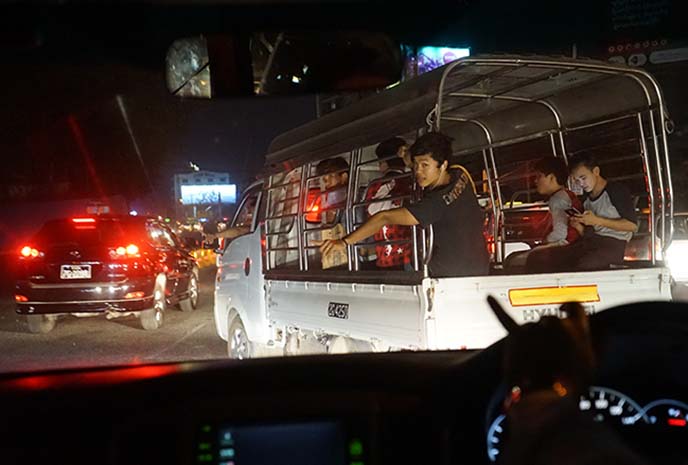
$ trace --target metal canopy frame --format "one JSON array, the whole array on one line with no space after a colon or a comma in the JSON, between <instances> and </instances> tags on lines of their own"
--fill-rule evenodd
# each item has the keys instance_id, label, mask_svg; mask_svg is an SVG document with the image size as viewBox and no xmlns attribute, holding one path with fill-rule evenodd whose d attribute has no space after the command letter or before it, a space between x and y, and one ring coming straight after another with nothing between
<instances>
[{"instance_id":1,"label":"metal canopy frame","mask_svg":"<svg viewBox=\"0 0 688 465\"><path fill-rule=\"evenodd\" d=\"M497 148L540 138L548 138L554 155L568 162L567 139L578 131L629 118L636 123L643 166L650 209L651 257L655 264L655 231L659 214L659 233L664 251L669 246L671 234L665 223L673 217L673 192L667 142L667 115L661 89L653 77L643 70L594 60L529 56L485 55L456 61L287 132L274 139L266 155L265 174L270 175L310 164L343 153L357 154L360 148L377 143L385 138L422 128L448 131L453 138L455 156L476 155L484 164L494 217L495 239L504 234L499 174L497 169L499 154ZM504 241L502 236L502 246L496 250L498 263L504 259ZM301 268L308 257L299 243ZM300 243L305 226L298 224ZM348 229L352 227L352 218L346 217ZM350 247L349 255L356 252Z\"/></svg>"},{"instance_id":2,"label":"metal canopy frame","mask_svg":"<svg viewBox=\"0 0 688 465\"><path fill-rule=\"evenodd\" d=\"M632 116L637 118L641 144L641 154L646 172L650 212L651 256L653 265L656 261L655 243L656 205L661 211L659 227L663 250L669 246L671 231L667 231L666 220L673 217L673 192L666 135L666 110L661 90L655 79L644 70L597 61L563 58L504 56L485 56L458 60L444 67L437 91L437 102L433 112L432 124L435 130L443 130L443 122L458 123L452 129L452 135L458 142L458 154L483 153L495 218L495 239L504 231L500 226L502 219L495 202L501 195L494 148L539 137L550 136L553 155L561 157L568 163L565 136L581 129ZM484 136L482 143L470 145L474 138L461 136L461 124L469 132L468 126L478 127ZM645 123L649 123L652 148L648 150ZM530 116L540 125L522 130ZM502 262L504 249L504 236L501 247L497 249L497 261ZM536 88L540 90L529 97L524 90ZM495 108L494 102L509 102L513 104ZM543 110L552 116L550 122L542 119ZM481 112L474 109L482 103L485 109ZM654 187L653 176L659 184ZM596 102L589 103L593 95ZM583 106L587 114L581 115ZM650 164L650 157L654 158L654 164Z\"/></svg>"}]
</instances>

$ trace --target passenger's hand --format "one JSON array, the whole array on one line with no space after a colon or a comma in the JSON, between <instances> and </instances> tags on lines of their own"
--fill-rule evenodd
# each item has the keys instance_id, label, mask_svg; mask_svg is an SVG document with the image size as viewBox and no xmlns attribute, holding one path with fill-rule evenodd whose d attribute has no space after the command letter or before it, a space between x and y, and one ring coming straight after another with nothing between
<instances>
[{"instance_id":1,"label":"passenger's hand","mask_svg":"<svg viewBox=\"0 0 688 465\"><path fill-rule=\"evenodd\" d=\"M581 224L588 226L594 226L599 224L599 218L591 211L587 210L581 214L575 216L576 220Z\"/></svg>"},{"instance_id":2,"label":"passenger's hand","mask_svg":"<svg viewBox=\"0 0 688 465\"><path fill-rule=\"evenodd\" d=\"M319 249L322 255L328 254L338 250L345 253L347 246L343 240L339 239L337 240L325 240L321 245Z\"/></svg>"}]
</instances>

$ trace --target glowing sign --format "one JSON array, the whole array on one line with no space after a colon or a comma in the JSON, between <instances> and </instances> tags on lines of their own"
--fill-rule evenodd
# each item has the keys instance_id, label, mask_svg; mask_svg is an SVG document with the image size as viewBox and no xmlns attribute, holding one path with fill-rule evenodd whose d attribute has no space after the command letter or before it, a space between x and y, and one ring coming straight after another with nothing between
<instances>
[{"instance_id":1,"label":"glowing sign","mask_svg":"<svg viewBox=\"0 0 688 465\"><path fill-rule=\"evenodd\" d=\"M181 185L181 194L182 204L187 205L212 204L222 203L227 204L236 202L236 184L214 184L210 185Z\"/></svg>"},{"instance_id":2,"label":"glowing sign","mask_svg":"<svg viewBox=\"0 0 688 465\"><path fill-rule=\"evenodd\" d=\"M458 59L470 56L470 48L460 48L438 47L427 46L419 48L417 54L418 72L419 74L424 73Z\"/></svg>"}]
</instances>

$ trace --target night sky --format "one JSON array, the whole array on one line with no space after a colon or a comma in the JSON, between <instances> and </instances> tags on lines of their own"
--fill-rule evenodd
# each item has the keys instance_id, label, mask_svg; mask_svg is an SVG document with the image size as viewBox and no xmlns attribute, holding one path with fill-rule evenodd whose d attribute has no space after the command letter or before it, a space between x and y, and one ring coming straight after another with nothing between
<instances>
[{"instance_id":1,"label":"night sky","mask_svg":"<svg viewBox=\"0 0 688 465\"><path fill-rule=\"evenodd\" d=\"M105 23L64 15L58 21L51 10L44 12L38 32L6 32L2 44L4 52L0 86L3 91L3 109L0 113L0 154L4 169L0 171L0 186L30 181L56 182L65 177L79 180L84 190L93 189L84 157L94 160L106 189L123 191L134 197L145 193L149 184L142 172L115 99L117 95L122 97L155 192L162 202L171 197L171 175L187 169L191 160L203 169L229 172L232 181L243 187L259 173L266 148L273 137L315 117L314 96L302 96L285 99L259 98L204 101L181 100L167 94L164 78L164 59L170 33L159 26L155 16L135 15L117 9L130 27L100 32ZM400 28L422 35L425 42L449 43L453 40L472 45L474 53L504 51L562 53L557 46L578 39L580 54L594 57L605 50L607 41L589 32L597 30L619 37L652 37L650 30L615 30L612 3L587 0L585 8L575 9L545 1L549 8L514 6L512 2L501 2L500 17L493 20L476 22L475 18L491 17L494 9L490 2L465 2L471 15L457 18L452 24L432 22L433 28ZM662 82L677 129L672 139L673 156L677 159L686 159L685 84L673 75L658 77ZM677 15L665 14L661 26L664 31L676 31ZM430 13L421 11L410 12L407 21L416 21ZM525 29L521 26L523 17L540 27ZM179 20L184 23L189 19L180 14ZM666 0L668 6L677 2Z\"/></svg>"},{"instance_id":2,"label":"night sky","mask_svg":"<svg viewBox=\"0 0 688 465\"><path fill-rule=\"evenodd\" d=\"M171 195L171 175L190 169L187 162L192 161L202 169L229 172L231 181L243 188L261 171L267 146L276 135L315 118L315 96L301 95L279 98L236 98L207 101L177 98L169 95L166 89L162 69L153 70L127 65L110 64L99 67L56 65L23 67L25 80L8 82L6 87L13 87L8 108L22 108L21 114L3 111L0 133L4 145L3 160L7 169L0 174L4 182L50 182L49 176L58 179L66 172L89 182L89 173L83 162L86 155L93 160L103 185L111 190L122 190L134 198L145 195L149 185L143 173L116 98L120 95L159 203L165 203ZM84 140L80 146L75 135L75 126Z\"/></svg>"}]
</instances>

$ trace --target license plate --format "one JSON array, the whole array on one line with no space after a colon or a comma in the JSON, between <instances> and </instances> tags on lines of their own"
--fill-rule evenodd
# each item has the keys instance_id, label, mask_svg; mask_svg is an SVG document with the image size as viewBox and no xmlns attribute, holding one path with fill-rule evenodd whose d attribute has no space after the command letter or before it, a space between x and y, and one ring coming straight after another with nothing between
<instances>
[{"instance_id":1,"label":"license plate","mask_svg":"<svg viewBox=\"0 0 688 465\"><path fill-rule=\"evenodd\" d=\"M91 273L91 265L62 265L60 272L60 279L90 279L92 274Z\"/></svg>"}]
</instances>

